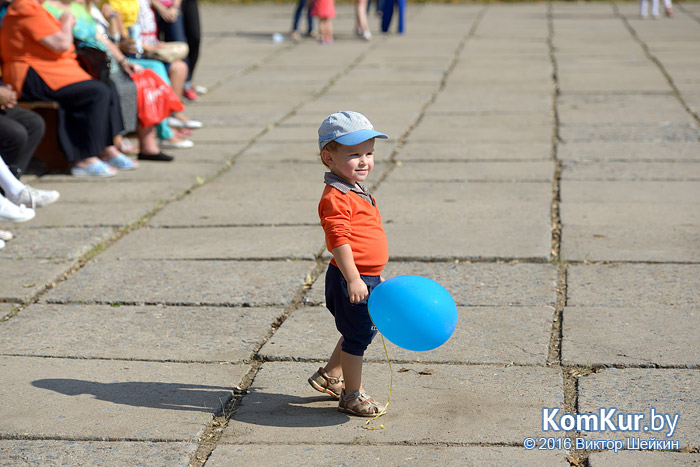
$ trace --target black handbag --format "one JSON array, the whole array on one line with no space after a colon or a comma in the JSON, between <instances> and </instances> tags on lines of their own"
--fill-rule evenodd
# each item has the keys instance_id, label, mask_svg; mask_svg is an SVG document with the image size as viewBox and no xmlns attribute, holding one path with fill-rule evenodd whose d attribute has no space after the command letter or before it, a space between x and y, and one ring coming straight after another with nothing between
<instances>
[{"instance_id":1,"label":"black handbag","mask_svg":"<svg viewBox=\"0 0 700 467\"><path fill-rule=\"evenodd\" d=\"M110 59L106 52L91 46L84 41L75 38L74 43L78 62L83 69L95 79L109 85L110 77Z\"/></svg>"}]
</instances>

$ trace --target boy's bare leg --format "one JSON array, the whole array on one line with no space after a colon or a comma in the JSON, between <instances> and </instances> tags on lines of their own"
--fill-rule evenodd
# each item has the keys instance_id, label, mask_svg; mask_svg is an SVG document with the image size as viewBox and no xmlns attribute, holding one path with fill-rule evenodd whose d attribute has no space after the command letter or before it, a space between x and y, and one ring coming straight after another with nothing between
<instances>
[{"instance_id":1,"label":"boy's bare leg","mask_svg":"<svg viewBox=\"0 0 700 467\"><path fill-rule=\"evenodd\" d=\"M338 341L324 370L329 377L337 378L342 375L341 356L341 345L344 339L341 335Z\"/></svg>"},{"instance_id":2,"label":"boy's bare leg","mask_svg":"<svg viewBox=\"0 0 700 467\"><path fill-rule=\"evenodd\" d=\"M362 389L362 372L363 356L357 356L341 351L341 357L340 357L343 375L345 382L345 393L350 394L359 390Z\"/></svg>"}]
</instances>

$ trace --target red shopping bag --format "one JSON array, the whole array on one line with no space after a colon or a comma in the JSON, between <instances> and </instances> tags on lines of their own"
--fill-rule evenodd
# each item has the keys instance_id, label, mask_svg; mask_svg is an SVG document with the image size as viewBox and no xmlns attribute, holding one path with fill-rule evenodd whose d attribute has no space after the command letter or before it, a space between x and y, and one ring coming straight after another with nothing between
<instances>
[{"instance_id":1,"label":"red shopping bag","mask_svg":"<svg viewBox=\"0 0 700 467\"><path fill-rule=\"evenodd\" d=\"M139 122L143 127L147 128L157 124L175 112L184 110L184 106L170 86L151 69L146 69L139 73L133 73L131 77L137 88L137 98L138 118Z\"/></svg>"}]
</instances>

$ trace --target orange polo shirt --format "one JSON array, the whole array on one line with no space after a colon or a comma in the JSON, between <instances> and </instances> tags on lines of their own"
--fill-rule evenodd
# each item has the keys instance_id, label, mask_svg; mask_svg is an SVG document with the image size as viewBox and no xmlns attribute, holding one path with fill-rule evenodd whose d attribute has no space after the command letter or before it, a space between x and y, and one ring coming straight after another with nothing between
<instances>
[{"instance_id":1,"label":"orange polo shirt","mask_svg":"<svg viewBox=\"0 0 700 467\"><path fill-rule=\"evenodd\" d=\"M325 234L327 248L331 253L334 248L348 243L352 249L354 261L361 275L375 276L380 275L388 261L388 242L382 226L381 217L376 202L372 204L357 193L349 190L345 193L339 189L327 184L324 190L318 208L319 215ZM334 258L331 264L337 265Z\"/></svg>"},{"instance_id":2,"label":"orange polo shirt","mask_svg":"<svg viewBox=\"0 0 700 467\"><path fill-rule=\"evenodd\" d=\"M72 44L68 51L58 54L40 44L40 40L61 30L60 22L55 18L35 0L14 0L9 6L0 31L0 53L2 60L3 81L7 84L11 84L20 96L28 69L32 68L53 91L75 83L92 79L79 65Z\"/></svg>"}]
</instances>

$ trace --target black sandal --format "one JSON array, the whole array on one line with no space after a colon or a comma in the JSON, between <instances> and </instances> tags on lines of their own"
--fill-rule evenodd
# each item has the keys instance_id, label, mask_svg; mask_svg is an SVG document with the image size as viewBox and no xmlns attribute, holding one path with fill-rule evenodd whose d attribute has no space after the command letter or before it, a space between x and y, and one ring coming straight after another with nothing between
<instances>
[{"instance_id":1,"label":"black sandal","mask_svg":"<svg viewBox=\"0 0 700 467\"><path fill-rule=\"evenodd\" d=\"M160 161L167 162L174 160L174 157L163 153L164 152L160 152L156 154L148 154L138 153L138 160Z\"/></svg>"}]
</instances>

